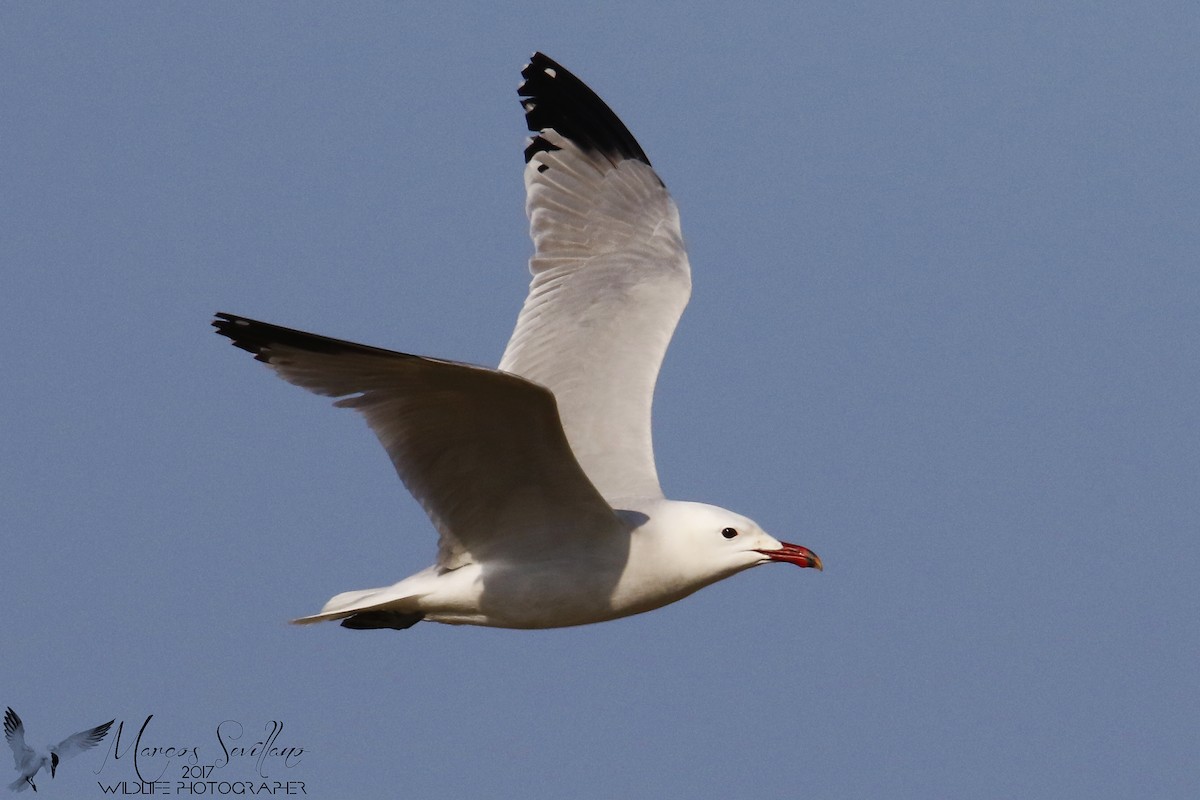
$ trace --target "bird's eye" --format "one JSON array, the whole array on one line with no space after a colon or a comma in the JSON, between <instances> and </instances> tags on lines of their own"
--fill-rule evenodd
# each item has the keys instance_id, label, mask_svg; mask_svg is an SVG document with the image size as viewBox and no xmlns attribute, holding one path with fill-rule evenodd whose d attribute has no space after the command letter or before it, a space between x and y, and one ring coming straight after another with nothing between
<instances>
[{"instance_id":1,"label":"bird's eye","mask_svg":"<svg viewBox=\"0 0 1200 800\"><path fill-rule=\"evenodd\" d=\"M737 530L731 527L725 527L721 532L721 534L724 538L729 539L735 538L738 534Z\"/></svg>"}]
</instances>

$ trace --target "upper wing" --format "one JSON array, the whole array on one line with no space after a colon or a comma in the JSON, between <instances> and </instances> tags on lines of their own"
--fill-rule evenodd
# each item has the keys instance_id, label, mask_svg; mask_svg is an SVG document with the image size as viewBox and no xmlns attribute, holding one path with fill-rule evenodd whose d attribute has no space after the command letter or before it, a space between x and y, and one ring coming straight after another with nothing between
<instances>
[{"instance_id":1,"label":"upper wing","mask_svg":"<svg viewBox=\"0 0 1200 800\"><path fill-rule=\"evenodd\" d=\"M651 441L651 407L654 387L664 353L690 293L690 270L681 234L676 206L635 139L611 110L575 76L539 52L523 70L522 97L529 129L537 133L525 151L527 204L535 253L530 262L533 283L499 368L544 385L554 392L568 441L581 467L605 498L661 496Z\"/></svg>"},{"instance_id":2,"label":"upper wing","mask_svg":"<svg viewBox=\"0 0 1200 800\"><path fill-rule=\"evenodd\" d=\"M319 394L343 398L335 404L361 412L388 452L401 479L424 508L441 535L438 565L449 570L474 560L503 559L525 548L561 548L618 529L615 515L584 474L567 444L551 392L516 376L481 367L415 356L332 339L221 313L213 325L236 345L273 367L281 378Z\"/></svg>"},{"instance_id":3,"label":"upper wing","mask_svg":"<svg viewBox=\"0 0 1200 800\"><path fill-rule=\"evenodd\" d=\"M96 727L76 733L68 737L50 750L61 759L68 758L95 746L103 740L115 720L110 721Z\"/></svg>"},{"instance_id":4,"label":"upper wing","mask_svg":"<svg viewBox=\"0 0 1200 800\"><path fill-rule=\"evenodd\" d=\"M25 760L34 755L32 749L27 746L24 739L24 729L22 719L8 706L4 719L4 727L5 737L13 752L15 769L21 769Z\"/></svg>"}]
</instances>

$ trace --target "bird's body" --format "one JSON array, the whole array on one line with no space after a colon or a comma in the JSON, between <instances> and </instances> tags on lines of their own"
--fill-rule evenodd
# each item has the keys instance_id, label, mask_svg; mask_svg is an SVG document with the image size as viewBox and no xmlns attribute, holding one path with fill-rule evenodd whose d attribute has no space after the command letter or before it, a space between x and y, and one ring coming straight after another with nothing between
<instances>
[{"instance_id":1,"label":"bird's body","mask_svg":"<svg viewBox=\"0 0 1200 800\"><path fill-rule=\"evenodd\" d=\"M350 628L406 628L420 620L514 628L548 628L599 622L659 608L727 576L770 560L820 567L820 560L805 548L780 542L741 515L710 505L665 499L660 488L651 443L650 410L654 386L665 349L690 293L690 272L674 203L636 141L615 115L582 82L542 54L534 54L520 91L533 138L526 150L527 207L535 246L530 292L498 370L403 354L310 334L222 313L214 323L220 333L274 368L281 377L362 413L390 455L398 474L429 515L440 535L438 563L389 587L344 593L333 597L319 613L296 622L339 620Z\"/></svg>"},{"instance_id":2,"label":"bird's body","mask_svg":"<svg viewBox=\"0 0 1200 800\"><path fill-rule=\"evenodd\" d=\"M434 565L392 586L380 589L345 593L330 600L321 614L299 620L305 622L341 618L348 609L379 608L379 622L421 618L437 622L513 628L551 628L605 621L663 607L729 575L772 558L750 547L778 549L783 546L761 532L756 536L754 523L713 506L660 499L644 501L642 510L622 509L613 514L613 525L584 548L546 548L541 556L473 562L448 572ZM731 521L740 526L742 542L736 547L718 535ZM723 569L713 568L722 548L725 556ZM359 611L359 627L370 619L369 612ZM698 535L691 541L679 532L696 529ZM561 538L569 541L579 530L565 532ZM715 534L719 541L703 546Z\"/></svg>"}]
</instances>

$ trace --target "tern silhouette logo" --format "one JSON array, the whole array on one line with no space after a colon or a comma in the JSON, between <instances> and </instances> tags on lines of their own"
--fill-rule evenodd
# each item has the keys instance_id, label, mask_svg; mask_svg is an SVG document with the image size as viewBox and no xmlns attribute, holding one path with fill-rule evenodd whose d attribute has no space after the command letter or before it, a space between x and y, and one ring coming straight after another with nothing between
<instances>
[{"instance_id":1,"label":"tern silhouette logo","mask_svg":"<svg viewBox=\"0 0 1200 800\"><path fill-rule=\"evenodd\" d=\"M104 739L115 720L71 735L56 744L49 745L45 751L36 750L26 744L23 720L8 706L4 719L5 738L13 752L14 764L19 777L8 786L10 790L19 792L28 787L36 792L38 788L33 778L44 769L48 769L51 777L55 777L58 766L61 761L94 747Z\"/></svg>"}]
</instances>

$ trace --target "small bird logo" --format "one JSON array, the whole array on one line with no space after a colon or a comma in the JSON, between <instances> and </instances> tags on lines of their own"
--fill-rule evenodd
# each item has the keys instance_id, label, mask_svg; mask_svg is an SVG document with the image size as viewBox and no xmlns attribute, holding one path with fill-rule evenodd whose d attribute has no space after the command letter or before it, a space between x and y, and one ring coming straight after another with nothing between
<instances>
[{"instance_id":1,"label":"small bird logo","mask_svg":"<svg viewBox=\"0 0 1200 800\"><path fill-rule=\"evenodd\" d=\"M104 739L114 720L84 731L80 731L49 747L46 752L39 752L26 745L23 720L8 706L4 719L4 729L5 737L13 752L15 768L21 776L7 787L14 791L23 791L27 785L38 791L33 779L41 769L48 768L53 779L60 761L94 747Z\"/></svg>"}]
</instances>

